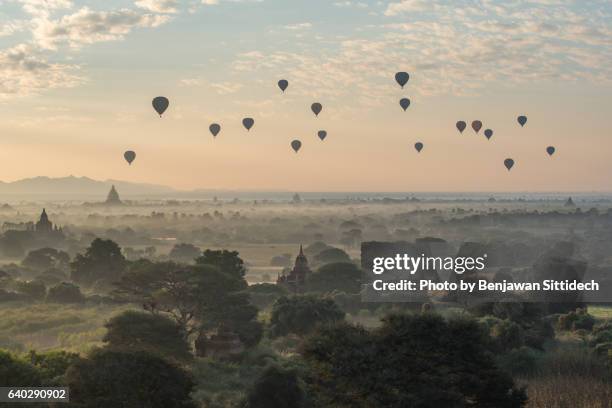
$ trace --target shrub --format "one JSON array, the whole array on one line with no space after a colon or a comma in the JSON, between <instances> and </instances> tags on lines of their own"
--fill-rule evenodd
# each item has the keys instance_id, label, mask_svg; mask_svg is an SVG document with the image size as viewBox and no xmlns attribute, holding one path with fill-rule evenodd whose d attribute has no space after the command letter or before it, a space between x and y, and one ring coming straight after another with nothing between
<instances>
[{"instance_id":1,"label":"shrub","mask_svg":"<svg viewBox=\"0 0 612 408\"><path fill-rule=\"evenodd\" d=\"M47 301L55 303L82 303L85 299L81 292L79 286L67 282L63 282L50 288L47 294Z\"/></svg>"},{"instance_id":2,"label":"shrub","mask_svg":"<svg viewBox=\"0 0 612 408\"><path fill-rule=\"evenodd\" d=\"M41 374L27 361L13 354L3 350L0 350L0 385L6 387L10 386L31 387L40 386L42 382Z\"/></svg>"},{"instance_id":3,"label":"shrub","mask_svg":"<svg viewBox=\"0 0 612 408\"><path fill-rule=\"evenodd\" d=\"M17 292L22 294L33 300L41 300L45 298L46 292L46 288L44 283L38 280L31 281L16 281L14 285Z\"/></svg>"},{"instance_id":4,"label":"shrub","mask_svg":"<svg viewBox=\"0 0 612 408\"><path fill-rule=\"evenodd\" d=\"M536 371L539 359L542 353L528 347L521 347L510 351L501 355L496 359L501 369L513 376L523 376L531 374Z\"/></svg>"},{"instance_id":5,"label":"shrub","mask_svg":"<svg viewBox=\"0 0 612 408\"><path fill-rule=\"evenodd\" d=\"M510 320L502 320L495 324L491 328L490 333L498 350L503 351L508 351L523 346L524 342L524 332L520 325Z\"/></svg>"},{"instance_id":6,"label":"shrub","mask_svg":"<svg viewBox=\"0 0 612 408\"><path fill-rule=\"evenodd\" d=\"M255 382L249 391L246 399L245 408L266 408L270 407L281 408L297 408L301 407L304 396L295 371L281 368L276 366L269 366Z\"/></svg>"},{"instance_id":7,"label":"shrub","mask_svg":"<svg viewBox=\"0 0 612 408\"><path fill-rule=\"evenodd\" d=\"M589 314L586 309L575 309L577 310L559 316L558 320L557 325L560 330L569 331L583 330L590 331L592 330L596 322L594 317Z\"/></svg>"}]
</instances>

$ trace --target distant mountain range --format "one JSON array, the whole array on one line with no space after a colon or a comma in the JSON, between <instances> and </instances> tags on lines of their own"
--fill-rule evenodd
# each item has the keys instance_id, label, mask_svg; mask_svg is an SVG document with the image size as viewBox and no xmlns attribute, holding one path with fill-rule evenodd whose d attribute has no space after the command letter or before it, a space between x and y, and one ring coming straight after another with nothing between
<instances>
[{"instance_id":1,"label":"distant mountain range","mask_svg":"<svg viewBox=\"0 0 612 408\"><path fill-rule=\"evenodd\" d=\"M149 196L172 195L178 193L179 191L167 186L143 183L136 183L110 179L104 181L96 180L86 177L77 177L73 176L54 178L39 176L40 177L28 178L11 182L4 182L0 181L0 202L4 196L17 196L55 198L92 198L96 197L100 200L104 200L112 185L115 185L121 197L140 196Z\"/></svg>"}]
</instances>

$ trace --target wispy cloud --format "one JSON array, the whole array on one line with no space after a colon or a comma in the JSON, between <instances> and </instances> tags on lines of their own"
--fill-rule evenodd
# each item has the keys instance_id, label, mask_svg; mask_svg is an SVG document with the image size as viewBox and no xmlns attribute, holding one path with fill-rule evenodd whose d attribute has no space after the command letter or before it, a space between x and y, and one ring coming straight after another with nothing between
<instances>
[{"instance_id":1,"label":"wispy cloud","mask_svg":"<svg viewBox=\"0 0 612 408\"><path fill-rule=\"evenodd\" d=\"M135 2L135 6L142 8L151 12L160 13L168 13L170 14L177 13L179 4L178 0L139 0Z\"/></svg>"},{"instance_id":2,"label":"wispy cloud","mask_svg":"<svg viewBox=\"0 0 612 408\"><path fill-rule=\"evenodd\" d=\"M304 23L300 23L285 25L283 28L287 30L292 30L296 31L300 30L304 30L312 28L312 23L308 22L302 22Z\"/></svg>"},{"instance_id":3,"label":"wispy cloud","mask_svg":"<svg viewBox=\"0 0 612 408\"><path fill-rule=\"evenodd\" d=\"M297 52L259 50L240 54L233 65L235 71L260 73L265 75L283 71L294 81L302 82L302 89L311 94L335 98L353 97L364 105L388 100L388 86L394 72L401 69L409 71L414 75L409 88L418 95L449 94L475 94L492 84L512 86L519 83L553 80L588 80L599 83L612 81L612 32L608 23L612 17L610 9L599 3L601 7L586 8L553 0L499 2L490 0L484 0L477 5L474 1L416 0L405 0L386 5L384 23L368 28L367 32L330 39L316 48L305 47Z\"/></svg>"},{"instance_id":4,"label":"wispy cloud","mask_svg":"<svg viewBox=\"0 0 612 408\"><path fill-rule=\"evenodd\" d=\"M19 32L29 32L31 39L12 46L0 51L0 97L5 98L36 93L46 89L65 87L71 87L83 82L83 76L78 74L79 68L78 63L61 63L62 56L59 52L63 45L75 49L99 42L121 40L135 28L154 28L170 20L169 13L173 13L178 0L139 0L134 4L139 8L131 9L125 8L110 10L93 10L88 7L76 8L71 0L9 0L22 5L22 9L31 18L10 20L0 28L0 36L9 36ZM55 58L50 58L49 51L55 52Z\"/></svg>"},{"instance_id":5,"label":"wispy cloud","mask_svg":"<svg viewBox=\"0 0 612 408\"><path fill-rule=\"evenodd\" d=\"M168 21L169 17L165 15L151 14L143 14L131 9L124 9L109 11L95 11L85 7L72 14L66 15L57 20L47 19L38 19L33 34L34 39L39 46L48 49L54 49L64 43L74 48L78 48L86 44L92 44L98 42L120 40L135 27L156 27Z\"/></svg>"},{"instance_id":6,"label":"wispy cloud","mask_svg":"<svg viewBox=\"0 0 612 408\"><path fill-rule=\"evenodd\" d=\"M12 95L19 96L29 95L45 89L72 87L81 83L85 80L78 74L78 67L73 65L55 63L51 63L38 53L37 48L27 44L20 44L6 50L0 51L0 98L4 99Z\"/></svg>"},{"instance_id":7,"label":"wispy cloud","mask_svg":"<svg viewBox=\"0 0 612 408\"><path fill-rule=\"evenodd\" d=\"M200 87L204 86L208 87L213 90L219 95L223 95L235 93L242 89L243 85L237 82L229 82L229 81L213 83L206 80L202 78L197 77L195 78L187 78L179 80L179 85L185 87Z\"/></svg>"}]
</instances>

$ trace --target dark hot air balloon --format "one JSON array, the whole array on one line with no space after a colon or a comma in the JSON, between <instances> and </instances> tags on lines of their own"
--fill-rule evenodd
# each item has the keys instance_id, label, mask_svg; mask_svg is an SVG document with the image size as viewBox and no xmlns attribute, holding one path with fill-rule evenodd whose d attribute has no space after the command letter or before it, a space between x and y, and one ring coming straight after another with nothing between
<instances>
[{"instance_id":1,"label":"dark hot air balloon","mask_svg":"<svg viewBox=\"0 0 612 408\"><path fill-rule=\"evenodd\" d=\"M472 122L472 127L475 132L478 133L482 126L482 122L478 120L476 120Z\"/></svg>"},{"instance_id":2,"label":"dark hot air balloon","mask_svg":"<svg viewBox=\"0 0 612 408\"><path fill-rule=\"evenodd\" d=\"M556 150L554 146L548 146L546 149L546 150L550 157L551 156L555 153Z\"/></svg>"},{"instance_id":3,"label":"dark hot air balloon","mask_svg":"<svg viewBox=\"0 0 612 408\"><path fill-rule=\"evenodd\" d=\"M315 115L316 117L322 110L322 106L320 103L316 102L311 105L311 109Z\"/></svg>"},{"instance_id":4,"label":"dark hot air balloon","mask_svg":"<svg viewBox=\"0 0 612 408\"><path fill-rule=\"evenodd\" d=\"M462 121L458 121L456 124L456 128L460 131L461 134L464 131L467 125L466 126L466 122Z\"/></svg>"},{"instance_id":5,"label":"dark hot air balloon","mask_svg":"<svg viewBox=\"0 0 612 408\"><path fill-rule=\"evenodd\" d=\"M160 96L156 97L152 100L152 105L157 113L161 116L165 112L169 105L169 101L166 97Z\"/></svg>"},{"instance_id":6,"label":"dark hot air balloon","mask_svg":"<svg viewBox=\"0 0 612 408\"><path fill-rule=\"evenodd\" d=\"M287 88L289 84L288 80L282 79L278 81L278 85L282 92L284 92Z\"/></svg>"},{"instance_id":7,"label":"dark hot air balloon","mask_svg":"<svg viewBox=\"0 0 612 408\"><path fill-rule=\"evenodd\" d=\"M409 74L406 72L397 72L395 75L395 79L398 84L403 88L406 83L408 82L409 78Z\"/></svg>"},{"instance_id":8,"label":"dark hot air balloon","mask_svg":"<svg viewBox=\"0 0 612 408\"><path fill-rule=\"evenodd\" d=\"M243 126L249 131L253 126L255 122L254 119L250 118L246 117L248 118L244 118L242 121Z\"/></svg>"},{"instance_id":9,"label":"dark hot air balloon","mask_svg":"<svg viewBox=\"0 0 612 408\"><path fill-rule=\"evenodd\" d=\"M510 158L508 158L504 160L504 164L508 171L512 170L511 169L514 165L514 160Z\"/></svg>"},{"instance_id":10,"label":"dark hot air balloon","mask_svg":"<svg viewBox=\"0 0 612 408\"><path fill-rule=\"evenodd\" d=\"M419 142L416 142L414 146L417 151L418 152L420 153L424 146L423 143Z\"/></svg>"},{"instance_id":11,"label":"dark hot air balloon","mask_svg":"<svg viewBox=\"0 0 612 408\"><path fill-rule=\"evenodd\" d=\"M399 102L400 105L405 112L409 106L411 102L410 101L408 98L402 98Z\"/></svg>"},{"instance_id":12,"label":"dark hot air balloon","mask_svg":"<svg viewBox=\"0 0 612 408\"><path fill-rule=\"evenodd\" d=\"M488 139L490 139L493 135L493 131L490 129L486 129L484 132L485 137Z\"/></svg>"},{"instance_id":13,"label":"dark hot air balloon","mask_svg":"<svg viewBox=\"0 0 612 408\"><path fill-rule=\"evenodd\" d=\"M296 153L299 151L302 145L301 141L297 140L293 140L291 143L291 146Z\"/></svg>"},{"instance_id":14,"label":"dark hot air balloon","mask_svg":"<svg viewBox=\"0 0 612 408\"><path fill-rule=\"evenodd\" d=\"M326 137L327 135L327 132L324 130L320 130L319 132L318 130L318 136L322 142Z\"/></svg>"},{"instance_id":15,"label":"dark hot air balloon","mask_svg":"<svg viewBox=\"0 0 612 408\"><path fill-rule=\"evenodd\" d=\"M125 152L124 155L125 160L127 161L130 166L133 161L134 161L136 157L136 153L135 152L130 150Z\"/></svg>"},{"instance_id":16,"label":"dark hot air balloon","mask_svg":"<svg viewBox=\"0 0 612 408\"><path fill-rule=\"evenodd\" d=\"M209 129L214 138L215 137L216 137L220 131L221 130L221 126L219 124L215 123L214 123L209 126Z\"/></svg>"},{"instance_id":17,"label":"dark hot air balloon","mask_svg":"<svg viewBox=\"0 0 612 408\"><path fill-rule=\"evenodd\" d=\"M520 115L522 116L518 116L517 119L518 122L521 126L522 127L526 124L527 120L527 118L528 117Z\"/></svg>"}]
</instances>

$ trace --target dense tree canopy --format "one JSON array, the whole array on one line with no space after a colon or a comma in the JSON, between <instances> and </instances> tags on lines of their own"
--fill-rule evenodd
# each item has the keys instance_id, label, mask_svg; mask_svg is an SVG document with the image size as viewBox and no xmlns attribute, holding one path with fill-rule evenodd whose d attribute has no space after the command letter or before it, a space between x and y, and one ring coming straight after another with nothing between
<instances>
[{"instance_id":1,"label":"dense tree canopy","mask_svg":"<svg viewBox=\"0 0 612 408\"><path fill-rule=\"evenodd\" d=\"M267 368L256 381L249 391L243 408L299 408L303 406L304 395L299 383L298 377L295 371L282 368L274 365Z\"/></svg>"},{"instance_id":2,"label":"dense tree canopy","mask_svg":"<svg viewBox=\"0 0 612 408\"><path fill-rule=\"evenodd\" d=\"M321 265L332 263L346 262L350 262L350 258L348 254L344 251L338 248L332 248L334 247L323 250L319 254L315 255L313 259L314 263Z\"/></svg>"},{"instance_id":3,"label":"dense tree canopy","mask_svg":"<svg viewBox=\"0 0 612 408\"><path fill-rule=\"evenodd\" d=\"M488 350L489 341L485 332L476 321L464 319L446 320L435 314L427 313L420 315L391 315L384 319L381 327L371 332L361 328L345 324L334 327L323 328L318 334L307 340L302 353L312 369L312 376L308 381L321 406L348 407L354 408L401 407L426 408L449 407L513 408L523 406L526 399L525 392L514 387L512 379L495 366L492 354Z\"/></svg>"},{"instance_id":4,"label":"dense tree canopy","mask_svg":"<svg viewBox=\"0 0 612 408\"><path fill-rule=\"evenodd\" d=\"M332 299L319 297L312 295L305 295L301 296L284 296L278 299L273 306L270 322L271 328L271 334L274 336L282 336L290 334L295 334L301 336L311 333L318 325L333 323L344 319L344 313Z\"/></svg>"},{"instance_id":5,"label":"dense tree canopy","mask_svg":"<svg viewBox=\"0 0 612 408\"><path fill-rule=\"evenodd\" d=\"M240 257L238 251L218 250L205 250L202 255L196 259L196 263L216 266L222 272L236 278L244 278L246 272L246 268L243 261Z\"/></svg>"},{"instance_id":6,"label":"dense tree canopy","mask_svg":"<svg viewBox=\"0 0 612 408\"><path fill-rule=\"evenodd\" d=\"M168 313L179 325L187 336L195 332L213 330L222 325L235 331L246 345L252 345L258 342L262 333L261 325L256 321L257 308L251 304L244 275L244 265L237 252L221 251L205 251L204 255L198 259L196 265L184 265L167 262L156 263L145 260L134 262L117 285L117 294L142 305L147 311Z\"/></svg>"},{"instance_id":7,"label":"dense tree canopy","mask_svg":"<svg viewBox=\"0 0 612 408\"><path fill-rule=\"evenodd\" d=\"M182 369L153 354L142 351L121 351L102 349L94 352L87 358L79 361L70 367L66 374L66 382L70 390L71 403L84 408L121 407L175 408L191 408L195 406L190 396L194 383L190 376Z\"/></svg>"},{"instance_id":8,"label":"dense tree canopy","mask_svg":"<svg viewBox=\"0 0 612 408\"><path fill-rule=\"evenodd\" d=\"M51 248L46 247L30 251L22 261L22 265L26 267L41 271L44 271L48 269L55 268L62 270L67 268L71 257L66 252Z\"/></svg>"},{"instance_id":9,"label":"dense tree canopy","mask_svg":"<svg viewBox=\"0 0 612 408\"><path fill-rule=\"evenodd\" d=\"M40 386L42 382L42 378L39 372L27 361L7 351L0 349L0 382L1 386L8 386L31 387Z\"/></svg>"},{"instance_id":10,"label":"dense tree canopy","mask_svg":"<svg viewBox=\"0 0 612 408\"><path fill-rule=\"evenodd\" d=\"M309 291L320 292L330 292L335 290L350 293L359 293L361 289L361 269L354 264L349 262L341 262L326 264L321 267L308 278L307 285Z\"/></svg>"},{"instance_id":11,"label":"dense tree canopy","mask_svg":"<svg viewBox=\"0 0 612 408\"><path fill-rule=\"evenodd\" d=\"M142 350L157 353L161 356L179 359L186 359L191 356L190 347L180 326L173 320L163 315L134 311L127 311L113 317L105 325L107 332L103 339L107 346L114 349L135 350Z\"/></svg>"},{"instance_id":12,"label":"dense tree canopy","mask_svg":"<svg viewBox=\"0 0 612 408\"><path fill-rule=\"evenodd\" d=\"M58 284L49 288L46 299L48 302L61 303L78 303L82 302L86 299L81 292L79 286L69 282L62 282Z\"/></svg>"},{"instance_id":13,"label":"dense tree canopy","mask_svg":"<svg viewBox=\"0 0 612 408\"><path fill-rule=\"evenodd\" d=\"M97 281L103 281L108 283L112 283L118 280L124 272L126 265L126 260L121 251L121 249L114 241L96 238L86 250L85 254L78 254L71 264L71 276L74 281L83 285L90 285Z\"/></svg>"}]
</instances>

